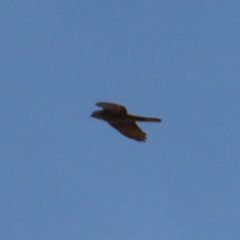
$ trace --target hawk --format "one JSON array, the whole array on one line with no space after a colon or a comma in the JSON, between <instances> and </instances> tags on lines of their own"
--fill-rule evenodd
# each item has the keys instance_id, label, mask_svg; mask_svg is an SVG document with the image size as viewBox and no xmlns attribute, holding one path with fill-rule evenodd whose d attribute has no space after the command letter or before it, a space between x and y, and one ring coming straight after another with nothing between
<instances>
[{"instance_id":1,"label":"hawk","mask_svg":"<svg viewBox=\"0 0 240 240\"><path fill-rule=\"evenodd\" d=\"M127 111L127 108L121 105L113 103L107 102L99 102L95 104L103 109L102 110L98 110L93 112L90 116L108 122L111 126L117 130L122 134L125 136L130 138L141 142L141 141L145 142L147 134L144 132L142 130L136 123L136 121L153 122L161 122L162 120L158 118L151 117L147 117L129 114Z\"/></svg>"}]
</instances>

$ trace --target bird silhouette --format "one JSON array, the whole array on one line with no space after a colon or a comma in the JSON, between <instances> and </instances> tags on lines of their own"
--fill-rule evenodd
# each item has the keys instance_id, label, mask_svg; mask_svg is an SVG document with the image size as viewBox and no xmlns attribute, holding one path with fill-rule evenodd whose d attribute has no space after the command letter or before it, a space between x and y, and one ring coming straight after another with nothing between
<instances>
[{"instance_id":1,"label":"bird silhouette","mask_svg":"<svg viewBox=\"0 0 240 240\"><path fill-rule=\"evenodd\" d=\"M140 116L131 114L128 113L127 108L121 105L115 103L105 102L99 102L95 104L103 109L102 110L98 110L93 112L91 116L97 119L103 120L107 122L118 131L125 136L130 138L141 142L141 141L145 142L147 134L144 132L142 130L136 123L136 121L151 122L159 122L163 121L159 118L151 117Z\"/></svg>"}]
</instances>

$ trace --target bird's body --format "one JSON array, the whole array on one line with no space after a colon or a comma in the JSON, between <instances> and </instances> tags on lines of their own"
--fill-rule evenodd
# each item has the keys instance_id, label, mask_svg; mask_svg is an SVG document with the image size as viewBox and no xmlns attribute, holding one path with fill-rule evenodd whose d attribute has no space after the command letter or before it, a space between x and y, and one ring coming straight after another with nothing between
<instances>
[{"instance_id":1,"label":"bird's body","mask_svg":"<svg viewBox=\"0 0 240 240\"><path fill-rule=\"evenodd\" d=\"M96 104L96 105L103 108L103 110L98 110L93 112L91 116L95 118L100 119L106 121L113 127L119 131L119 132L128 137L134 139L138 141L145 141L146 139L146 133L141 130L136 123L136 121L155 122L161 122L162 120L158 118L140 116L136 115L128 114L127 109L123 106L118 104L106 102L100 102Z\"/></svg>"}]
</instances>

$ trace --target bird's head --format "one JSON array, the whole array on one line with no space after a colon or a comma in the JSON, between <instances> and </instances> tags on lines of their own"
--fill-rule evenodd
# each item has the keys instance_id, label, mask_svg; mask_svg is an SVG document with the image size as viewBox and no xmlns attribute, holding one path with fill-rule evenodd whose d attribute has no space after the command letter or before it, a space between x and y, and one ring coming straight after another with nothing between
<instances>
[{"instance_id":1,"label":"bird's head","mask_svg":"<svg viewBox=\"0 0 240 240\"><path fill-rule=\"evenodd\" d=\"M91 115L91 117L93 117L99 119L103 119L102 114L102 110L96 110L98 111L94 111Z\"/></svg>"}]
</instances>

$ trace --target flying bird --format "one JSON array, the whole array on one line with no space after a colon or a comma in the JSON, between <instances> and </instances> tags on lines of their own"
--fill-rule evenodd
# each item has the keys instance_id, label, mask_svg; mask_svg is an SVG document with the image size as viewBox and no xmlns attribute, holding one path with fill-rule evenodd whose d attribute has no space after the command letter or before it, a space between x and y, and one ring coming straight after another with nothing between
<instances>
[{"instance_id":1,"label":"flying bird","mask_svg":"<svg viewBox=\"0 0 240 240\"><path fill-rule=\"evenodd\" d=\"M111 126L127 137L141 142L141 141L145 142L147 134L144 132L142 130L136 123L136 121L153 122L161 122L162 120L158 118L141 116L129 114L126 107L123 106L115 103L105 102L99 102L95 104L103 109L102 110L98 110L93 112L90 116L108 122Z\"/></svg>"}]
</instances>

